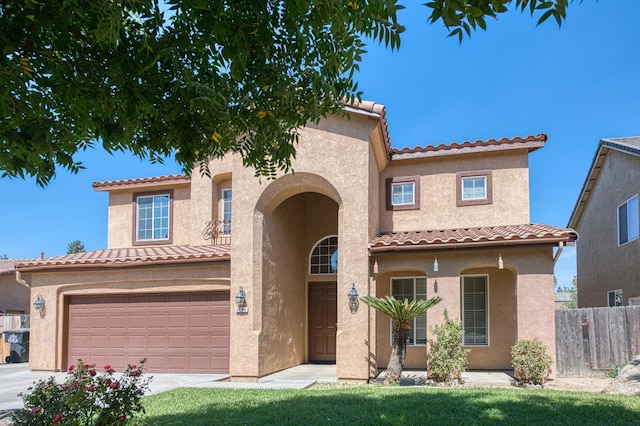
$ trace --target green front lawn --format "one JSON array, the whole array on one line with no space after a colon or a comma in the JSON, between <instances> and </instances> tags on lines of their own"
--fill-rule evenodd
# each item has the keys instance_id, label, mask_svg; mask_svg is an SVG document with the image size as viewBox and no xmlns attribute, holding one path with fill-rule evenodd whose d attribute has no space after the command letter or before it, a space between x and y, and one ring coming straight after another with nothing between
<instances>
[{"instance_id":1,"label":"green front lawn","mask_svg":"<svg viewBox=\"0 0 640 426\"><path fill-rule=\"evenodd\" d=\"M183 389L177 389L148 397L144 399L148 417L152 425L210 425L227 424L250 425L305 425L328 424L361 425L416 425L420 424L447 425L502 424L622 425L640 425L640 397L539 390L484 388L459 388L395 387L359 386L340 388L300 390Z\"/></svg>"}]
</instances>

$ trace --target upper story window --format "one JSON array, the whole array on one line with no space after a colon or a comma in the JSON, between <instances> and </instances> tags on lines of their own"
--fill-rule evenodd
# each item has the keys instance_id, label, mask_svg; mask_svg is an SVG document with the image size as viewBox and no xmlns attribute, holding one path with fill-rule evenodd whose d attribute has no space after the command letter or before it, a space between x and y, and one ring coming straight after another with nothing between
<instances>
[{"instance_id":1,"label":"upper story window","mask_svg":"<svg viewBox=\"0 0 640 426\"><path fill-rule=\"evenodd\" d=\"M386 179L386 200L387 210L408 210L419 209L419 196L420 192L419 187L419 176L410 176L408 177L394 177Z\"/></svg>"},{"instance_id":2,"label":"upper story window","mask_svg":"<svg viewBox=\"0 0 640 426\"><path fill-rule=\"evenodd\" d=\"M426 278L421 277L415 278L392 278L391 283L391 295L396 299L402 301L406 299L410 302L414 300L425 300L427 296L426 291ZM409 336L406 343L408 345L426 345L427 341L427 317L425 312L417 317L411 322L410 327ZM393 322L391 327L393 330Z\"/></svg>"},{"instance_id":3,"label":"upper story window","mask_svg":"<svg viewBox=\"0 0 640 426\"><path fill-rule=\"evenodd\" d=\"M323 239L316 244L312 250L310 258L310 274L336 274L338 266L338 240L337 236L331 236Z\"/></svg>"},{"instance_id":4,"label":"upper story window","mask_svg":"<svg viewBox=\"0 0 640 426\"><path fill-rule=\"evenodd\" d=\"M456 192L457 206L492 204L492 171L471 171L469 172L458 172L456 175Z\"/></svg>"},{"instance_id":5,"label":"upper story window","mask_svg":"<svg viewBox=\"0 0 640 426\"><path fill-rule=\"evenodd\" d=\"M170 210L172 195L170 191L169 192L148 194L138 194L134 195L135 212L135 243L143 243L156 242L165 243L170 242L171 237L170 222Z\"/></svg>"},{"instance_id":6,"label":"upper story window","mask_svg":"<svg viewBox=\"0 0 640 426\"><path fill-rule=\"evenodd\" d=\"M621 289L610 291L607 294L607 299L608 307L614 307L623 306L623 293Z\"/></svg>"},{"instance_id":7,"label":"upper story window","mask_svg":"<svg viewBox=\"0 0 640 426\"><path fill-rule=\"evenodd\" d=\"M468 346L487 346L489 341L488 290L488 276L462 276L462 324L464 332L463 339L463 345Z\"/></svg>"},{"instance_id":8,"label":"upper story window","mask_svg":"<svg viewBox=\"0 0 640 426\"><path fill-rule=\"evenodd\" d=\"M222 210L221 214L222 226L222 235L231 235L232 205L232 189L222 189Z\"/></svg>"},{"instance_id":9,"label":"upper story window","mask_svg":"<svg viewBox=\"0 0 640 426\"><path fill-rule=\"evenodd\" d=\"M636 195L618 207L618 245L622 245L628 242L638 239L639 235L639 222L638 195Z\"/></svg>"}]
</instances>

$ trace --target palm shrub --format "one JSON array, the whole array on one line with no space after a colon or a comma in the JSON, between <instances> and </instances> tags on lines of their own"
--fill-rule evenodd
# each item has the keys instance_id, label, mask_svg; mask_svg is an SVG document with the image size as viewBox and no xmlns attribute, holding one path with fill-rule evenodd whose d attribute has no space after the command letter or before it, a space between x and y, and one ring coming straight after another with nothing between
<instances>
[{"instance_id":1,"label":"palm shrub","mask_svg":"<svg viewBox=\"0 0 640 426\"><path fill-rule=\"evenodd\" d=\"M551 371L552 358L547 354L545 345L537 338L529 340L519 340L511 349L512 365L514 369L515 378L521 383L539 384L543 384L546 378Z\"/></svg>"},{"instance_id":2,"label":"palm shrub","mask_svg":"<svg viewBox=\"0 0 640 426\"><path fill-rule=\"evenodd\" d=\"M367 295L360 298L362 302L388 317L393 321L392 340L392 353L385 373L384 384L387 385L398 384L403 370L406 353L406 342L408 338L412 321L418 316L424 313L429 309L439 303L442 299L438 296L429 299L408 301L408 299L400 301L391 296L380 298Z\"/></svg>"},{"instance_id":3,"label":"palm shrub","mask_svg":"<svg viewBox=\"0 0 640 426\"><path fill-rule=\"evenodd\" d=\"M436 325L432 328L435 339L429 339L429 350L427 354L427 362L429 377L437 381L450 384L461 379L461 373L466 370L468 362L467 357L469 350L462 348L462 338L464 333L461 321L450 319L445 308L444 315L444 323Z\"/></svg>"}]
</instances>

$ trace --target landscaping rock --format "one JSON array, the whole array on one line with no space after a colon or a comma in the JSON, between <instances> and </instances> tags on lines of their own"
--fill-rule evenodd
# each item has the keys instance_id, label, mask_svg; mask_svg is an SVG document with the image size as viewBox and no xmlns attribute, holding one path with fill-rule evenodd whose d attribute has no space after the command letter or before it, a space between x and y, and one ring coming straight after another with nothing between
<instances>
[{"instance_id":1,"label":"landscaping rock","mask_svg":"<svg viewBox=\"0 0 640 426\"><path fill-rule=\"evenodd\" d=\"M607 393L630 395L636 395L640 396L640 355L637 355L630 363L623 367L618 375L602 392Z\"/></svg>"}]
</instances>

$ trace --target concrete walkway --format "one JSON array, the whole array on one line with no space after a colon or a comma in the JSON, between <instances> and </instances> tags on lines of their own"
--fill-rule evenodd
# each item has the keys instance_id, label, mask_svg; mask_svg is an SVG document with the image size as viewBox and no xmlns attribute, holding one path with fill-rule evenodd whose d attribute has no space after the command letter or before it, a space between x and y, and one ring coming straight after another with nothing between
<instances>
[{"instance_id":1,"label":"concrete walkway","mask_svg":"<svg viewBox=\"0 0 640 426\"><path fill-rule=\"evenodd\" d=\"M195 374L149 373L145 375L153 377L148 394L153 394L181 387L242 388L271 389L302 389L307 388L317 383L337 383L336 364L331 365L315 364L302 364L261 378L254 382L231 381L228 374ZM63 372L54 373L50 372L29 371L27 362L18 364L0 364L0 418L3 411L22 408L22 401L17 393L23 392L36 381L53 376L59 381L63 381L67 374ZM510 386L512 378L507 371L474 371L462 373L465 386ZM424 383L426 379L424 370L405 370L403 374L402 385L419 385Z\"/></svg>"}]
</instances>

